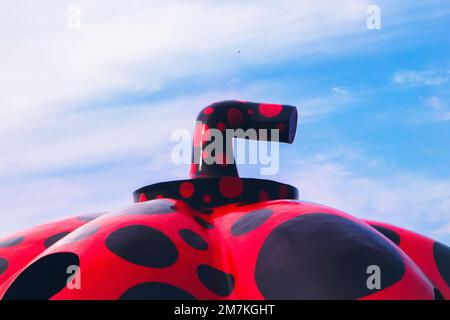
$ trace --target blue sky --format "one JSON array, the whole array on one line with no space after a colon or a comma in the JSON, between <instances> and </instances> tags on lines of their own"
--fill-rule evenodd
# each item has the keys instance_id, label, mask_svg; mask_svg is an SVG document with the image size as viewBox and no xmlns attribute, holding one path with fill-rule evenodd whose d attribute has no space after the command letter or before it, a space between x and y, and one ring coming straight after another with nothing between
<instances>
[{"instance_id":1,"label":"blue sky","mask_svg":"<svg viewBox=\"0 0 450 320\"><path fill-rule=\"evenodd\" d=\"M198 109L213 101L236 98L250 101L284 103L298 106L300 119L295 144L282 146L281 171L274 179L299 186L301 198L339 208L356 216L394 223L450 244L450 39L450 6L448 1L428 1L422 4L412 4L407 1L376 1L344 0L331 4L327 1L191 2L130 1L126 4L118 1L46 1L44 5L20 0L24 5L1 3L0 27L0 79L0 236L41 223L75 214L125 206L130 202L132 190L151 183L187 177L188 166L176 166L170 162L171 132L178 128L191 129ZM366 9L371 3L381 8L381 30L368 30ZM80 30L66 27L67 7L76 4L81 10ZM247 166L240 169L242 176L258 176L258 168Z\"/></svg>"}]
</instances>

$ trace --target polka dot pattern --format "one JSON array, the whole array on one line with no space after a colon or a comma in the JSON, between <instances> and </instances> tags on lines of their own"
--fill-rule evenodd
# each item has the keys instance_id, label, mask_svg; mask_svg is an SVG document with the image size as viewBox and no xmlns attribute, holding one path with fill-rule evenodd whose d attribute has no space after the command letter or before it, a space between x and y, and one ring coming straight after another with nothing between
<instances>
[{"instance_id":1,"label":"polka dot pattern","mask_svg":"<svg viewBox=\"0 0 450 320\"><path fill-rule=\"evenodd\" d=\"M400 243L400 237L397 233L392 230L382 226L370 225L374 228L389 239L395 244L398 246Z\"/></svg>"},{"instance_id":2,"label":"polka dot pattern","mask_svg":"<svg viewBox=\"0 0 450 320\"><path fill-rule=\"evenodd\" d=\"M428 282L422 277L414 278L415 270L408 259L402 259L401 250L391 244L405 241L403 247L408 247L408 239L401 230L367 225L329 208L323 210L331 213L309 213L320 206L290 201L265 201L281 199L297 199L298 191L294 187L264 179L240 179L234 165L227 164L202 166L192 165L191 173L194 179L159 183L139 189L134 194L136 204L125 209L111 212L101 218L83 216L21 234L23 238L8 238L0 241L0 246L13 249L0 250L0 275L7 281L5 270L15 278L10 287L0 286L0 295L10 299L57 299L95 297L110 299L194 299L198 296L204 299L236 298L303 299L357 299L368 295L383 296L383 289L396 285L387 292L414 289L420 297L441 299L449 294L440 275L448 282L449 248L427 239L428 255L433 244L434 259L427 259L437 281ZM224 101L207 106L200 114L194 150L198 156L221 155L213 150L210 155L204 148L208 143L206 128L279 129L282 142L291 142L295 134L297 116L294 108L289 106L232 101ZM84 274L81 292L64 288L68 280L67 266L82 265ZM379 265L382 271L382 289L375 292L366 288L367 273L366 267L373 264ZM11 252L30 249L33 239L39 239L34 252L27 257L20 255L25 264L20 267ZM52 249L43 252L43 242ZM39 249L44 255L34 260ZM16 248L23 240L27 241L26 245ZM80 221L93 221L85 224Z\"/></svg>"},{"instance_id":3,"label":"polka dot pattern","mask_svg":"<svg viewBox=\"0 0 450 320\"><path fill-rule=\"evenodd\" d=\"M106 247L113 253L119 257L129 262L142 266L154 268L165 268L171 266L177 261L179 253L175 245L170 238L161 231L154 228L142 225L131 225L119 229L111 233L107 238L105 242Z\"/></svg>"},{"instance_id":4,"label":"polka dot pattern","mask_svg":"<svg viewBox=\"0 0 450 320\"><path fill-rule=\"evenodd\" d=\"M44 245L47 249L48 248L66 236L71 232L61 232L51 236L45 240Z\"/></svg>"},{"instance_id":5,"label":"polka dot pattern","mask_svg":"<svg viewBox=\"0 0 450 320\"><path fill-rule=\"evenodd\" d=\"M194 220L201 226L206 229L213 229L213 225L205 220L199 217L195 216L194 215Z\"/></svg>"},{"instance_id":6,"label":"polka dot pattern","mask_svg":"<svg viewBox=\"0 0 450 320\"><path fill-rule=\"evenodd\" d=\"M156 200L165 202L155 202L156 197L161 197L180 200L187 203L198 211L203 213L212 212L209 208L213 208L229 204L244 202L249 203L268 200L287 199L298 199L298 191L295 187L269 180L247 178L224 177L220 178L204 178L174 181L159 183L144 187L139 189L134 192L134 198L135 202L139 202L141 194L146 194L148 201L139 203L140 205L115 213L122 214L130 213L135 214L154 213L170 213L176 211L175 205L168 200L164 199ZM184 191L180 192L181 189L187 188L181 186L187 186L188 191Z\"/></svg>"},{"instance_id":7,"label":"polka dot pattern","mask_svg":"<svg viewBox=\"0 0 450 320\"><path fill-rule=\"evenodd\" d=\"M205 108L203 112L205 113L203 114L210 115L212 112L213 114L214 109L212 107L209 107Z\"/></svg>"},{"instance_id":8,"label":"polka dot pattern","mask_svg":"<svg viewBox=\"0 0 450 320\"><path fill-rule=\"evenodd\" d=\"M23 242L24 238L23 236L17 236L15 237L7 238L7 239L0 241L0 248L5 248L12 247L18 245Z\"/></svg>"},{"instance_id":9,"label":"polka dot pattern","mask_svg":"<svg viewBox=\"0 0 450 320\"><path fill-rule=\"evenodd\" d=\"M277 226L269 235L264 242L258 256L255 272L255 278L258 288L266 299L358 299L376 292L367 288L366 281L368 276L366 272L368 265L378 265L383 272L383 280L381 284L383 289L399 281L403 276L405 269L402 258L393 247L386 243L383 238L363 226L345 218L329 214L316 213L303 215L289 220Z\"/></svg>"},{"instance_id":10,"label":"polka dot pattern","mask_svg":"<svg viewBox=\"0 0 450 320\"><path fill-rule=\"evenodd\" d=\"M145 194L141 194L139 200L139 202L143 202L147 201L147 198Z\"/></svg>"},{"instance_id":11,"label":"polka dot pattern","mask_svg":"<svg viewBox=\"0 0 450 320\"><path fill-rule=\"evenodd\" d=\"M45 300L49 299L65 287L69 276L66 269L70 266L79 266L79 257L73 253L64 252L51 254L43 257L34 262L23 271L19 275L10 286L3 297L4 300Z\"/></svg>"},{"instance_id":12,"label":"polka dot pattern","mask_svg":"<svg viewBox=\"0 0 450 320\"><path fill-rule=\"evenodd\" d=\"M148 201L142 202L137 206L128 209L115 212L115 214L133 214L158 213L162 214L176 212L176 206L170 201L166 198L174 199L181 200L199 212L207 214L212 214L212 208L234 203L243 203L245 204L271 200L286 199L298 199L298 191L295 187L273 181L248 178L223 177L221 178L210 178L183 180L159 183L144 187L134 192L134 200L139 203L140 194L145 193ZM180 195L180 186L187 181L193 190L189 192L190 197L186 198ZM155 202L156 197L162 197L167 199L156 200L165 202Z\"/></svg>"},{"instance_id":13,"label":"polka dot pattern","mask_svg":"<svg viewBox=\"0 0 450 320\"><path fill-rule=\"evenodd\" d=\"M179 190L180 195L184 198L191 198L194 192L194 187L192 183L188 182L184 182L180 184L180 192Z\"/></svg>"},{"instance_id":14,"label":"polka dot pattern","mask_svg":"<svg viewBox=\"0 0 450 320\"><path fill-rule=\"evenodd\" d=\"M439 242L435 242L433 248L433 254L436 264L437 267L442 277L448 286L450 287L450 248L447 246Z\"/></svg>"},{"instance_id":15,"label":"polka dot pattern","mask_svg":"<svg viewBox=\"0 0 450 320\"><path fill-rule=\"evenodd\" d=\"M240 236L248 233L249 232L254 230L260 226L269 219L273 212L272 210L268 209L260 209L251 212L244 215L240 218L232 225L231 232L232 236Z\"/></svg>"},{"instance_id":16,"label":"polka dot pattern","mask_svg":"<svg viewBox=\"0 0 450 320\"><path fill-rule=\"evenodd\" d=\"M288 105L266 104L230 100L214 103L206 107L198 116L194 131L193 154L193 159L199 158L200 164L192 163L190 173L193 179L154 184L135 191L134 196L135 202L141 202L150 201L158 197L182 200L201 213L212 214L212 208L232 203L251 203L279 199L298 199L298 193L297 188L268 180L252 179L240 179L234 161L216 161L212 164L204 162L213 156L217 159L233 160L233 155L214 150L211 154L205 149L210 143L207 138L209 128L216 128L222 131L230 128L246 130L251 129L278 129L282 127L287 129L280 133L279 142L292 142L295 135L297 116L296 108ZM228 141L224 141L223 150L227 150Z\"/></svg>"},{"instance_id":17,"label":"polka dot pattern","mask_svg":"<svg viewBox=\"0 0 450 320\"><path fill-rule=\"evenodd\" d=\"M241 179L240 178L228 177L222 177L220 180L219 185L219 189L221 194L225 197L231 199L233 199L239 196L243 191L243 183Z\"/></svg>"},{"instance_id":18,"label":"polka dot pattern","mask_svg":"<svg viewBox=\"0 0 450 320\"><path fill-rule=\"evenodd\" d=\"M201 236L194 232L188 229L183 229L179 231L179 233L180 237L191 247L199 250L204 251L208 249L208 245L207 243Z\"/></svg>"},{"instance_id":19,"label":"polka dot pattern","mask_svg":"<svg viewBox=\"0 0 450 320\"><path fill-rule=\"evenodd\" d=\"M228 123L230 124L231 128L239 128L243 120L243 116L241 111L235 108L230 108L229 110L228 108L227 115Z\"/></svg>"},{"instance_id":20,"label":"polka dot pattern","mask_svg":"<svg viewBox=\"0 0 450 320\"><path fill-rule=\"evenodd\" d=\"M157 282L148 282L139 284L129 289L120 296L119 300L197 300L192 295L181 289L175 286L169 284Z\"/></svg>"},{"instance_id":21,"label":"polka dot pattern","mask_svg":"<svg viewBox=\"0 0 450 320\"><path fill-rule=\"evenodd\" d=\"M8 267L8 262L5 258L1 258L0 256L0 276L5 272Z\"/></svg>"},{"instance_id":22,"label":"polka dot pattern","mask_svg":"<svg viewBox=\"0 0 450 320\"><path fill-rule=\"evenodd\" d=\"M193 154L201 155L206 148L213 142L205 138L208 133L208 128L217 129L224 133L228 129L241 129L245 131L249 129L255 129L257 134L255 138L260 140L259 129L263 129L270 130L275 129L279 130L279 137L278 142L283 142L292 143L295 136L297 121L297 112L295 107L286 105L248 102L231 100L213 103L198 114L196 127L194 129ZM236 165L234 161L227 161L225 165L218 162L211 163L200 157L201 164L196 166L192 166L190 174L192 178L203 177L217 177L221 176L238 177ZM232 142L227 140L224 134L222 150L230 153L224 156L228 159L233 159L232 150L226 147ZM271 139L270 132L265 138Z\"/></svg>"},{"instance_id":23,"label":"polka dot pattern","mask_svg":"<svg viewBox=\"0 0 450 320\"><path fill-rule=\"evenodd\" d=\"M258 109L259 113L265 117L269 118L273 118L277 116L282 111L283 107L282 105L278 104L273 104L261 103Z\"/></svg>"},{"instance_id":24,"label":"polka dot pattern","mask_svg":"<svg viewBox=\"0 0 450 320\"><path fill-rule=\"evenodd\" d=\"M204 286L217 295L224 297L229 296L234 289L234 277L230 274L228 274L222 271L207 265L200 265L197 269L197 273L198 277Z\"/></svg>"}]
</instances>

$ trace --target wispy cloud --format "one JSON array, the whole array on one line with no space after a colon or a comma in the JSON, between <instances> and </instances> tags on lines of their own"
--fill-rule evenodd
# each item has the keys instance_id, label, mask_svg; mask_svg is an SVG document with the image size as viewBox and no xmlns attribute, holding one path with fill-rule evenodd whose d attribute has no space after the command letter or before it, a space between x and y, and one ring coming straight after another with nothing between
<instances>
[{"instance_id":1,"label":"wispy cloud","mask_svg":"<svg viewBox=\"0 0 450 320\"><path fill-rule=\"evenodd\" d=\"M426 95L426 98L421 98L420 107L415 109L412 113L411 118L414 123L419 123L438 121L446 121L450 120L449 92L450 88L450 70L446 69L441 70L435 69L415 70L403 71L397 72L392 75L392 81L404 90L418 90L422 89L422 91L418 91L414 91L414 95L418 95L418 92L422 95Z\"/></svg>"},{"instance_id":2,"label":"wispy cloud","mask_svg":"<svg viewBox=\"0 0 450 320\"><path fill-rule=\"evenodd\" d=\"M436 96L432 96L425 101L425 106L431 109L431 114L433 119L439 121L449 121L450 119L450 107L448 99L445 100L440 97Z\"/></svg>"},{"instance_id":3,"label":"wispy cloud","mask_svg":"<svg viewBox=\"0 0 450 320\"><path fill-rule=\"evenodd\" d=\"M396 84L404 86L437 86L445 84L449 81L450 77L450 71L446 70L441 71L429 70L414 71L408 70L410 71L404 71L398 72L393 75L393 80Z\"/></svg>"},{"instance_id":4,"label":"wispy cloud","mask_svg":"<svg viewBox=\"0 0 450 320\"><path fill-rule=\"evenodd\" d=\"M329 92L325 92L323 95L309 98L307 99L299 99L297 103L300 109L301 113L301 120L306 122L315 121L322 116L331 114L337 112L341 112L348 111L352 106L355 101L357 101L357 97L353 95L347 90L345 90L339 87L332 87Z\"/></svg>"},{"instance_id":5,"label":"wispy cloud","mask_svg":"<svg viewBox=\"0 0 450 320\"><path fill-rule=\"evenodd\" d=\"M335 97L344 98L346 98L348 95L349 94L348 91L340 87L333 87L331 90L334 94Z\"/></svg>"},{"instance_id":6,"label":"wispy cloud","mask_svg":"<svg viewBox=\"0 0 450 320\"><path fill-rule=\"evenodd\" d=\"M0 81L0 105L0 131L24 126L51 115L75 108L94 99L107 98L122 91L132 94L154 93L167 87L170 81L195 77L216 76L244 66L260 65L275 59L291 58L294 51L297 57L329 51L329 40L364 32L365 3L357 0L346 0L338 4L330 4L325 1L312 3L294 1L255 3L224 2L220 3L203 2L187 3L180 1L168 3L160 1L134 1L123 11L119 1L77 1L82 13L81 28L75 32L66 28L66 5L58 2L15 7L3 2L0 9L0 19L8 32L2 32L2 46L9 49L0 51L0 67L2 74Z\"/></svg>"},{"instance_id":7,"label":"wispy cloud","mask_svg":"<svg viewBox=\"0 0 450 320\"><path fill-rule=\"evenodd\" d=\"M3 179L113 163L141 157L150 150L160 150L169 139L171 130L178 127L191 128L197 110L211 101L243 97L230 90L218 91L205 86L199 94L189 94L189 84L197 79L219 77L245 66L262 65L274 59L292 58L292 51L297 57L328 52L328 40L356 34L364 28L364 1L347 0L339 5L290 1L247 4L241 3L197 3L151 1L132 1L124 11L120 1L77 1L81 11L81 29L74 31L66 28L67 6L57 1L25 6L13 6L5 1L0 4L0 19L6 27L0 30L2 47L9 50L0 50L0 144L2 152L0 159L0 175ZM136 98L150 96L162 91L167 91L168 98L158 102L145 101L138 104L120 100L125 96ZM171 82L186 81L181 90L171 88ZM170 123L159 120L170 119Z\"/></svg>"},{"instance_id":8,"label":"wispy cloud","mask_svg":"<svg viewBox=\"0 0 450 320\"><path fill-rule=\"evenodd\" d=\"M205 104L212 99L211 95L205 94L198 97L181 97L162 102L123 106L119 108L107 108L87 110L67 114L63 116L57 115L47 118L24 129L13 140L3 134L0 139L3 150L0 160L0 176L20 175L40 172L53 171L68 168L92 166L104 163L106 164L128 159L143 157L151 154L153 150L158 150L170 140L170 132L179 127L190 128L195 117L196 106ZM161 119L171 119L162 123ZM233 93L221 93L226 96Z\"/></svg>"},{"instance_id":9,"label":"wispy cloud","mask_svg":"<svg viewBox=\"0 0 450 320\"><path fill-rule=\"evenodd\" d=\"M397 170L393 173L389 173L382 167L379 175L371 175L363 173L380 169L380 163L350 148L340 148L335 152L312 155L300 161L295 161L296 173L290 173L285 179L300 188L300 198L341 209L358 217L386 222L399 225L438 239L446 243L450 243L450 234L448 224L450 217L450 179L428 177L414 173ZM355 161L365 169L361 172L355 171Z\"/></svg>"},{"instance_id":10,"label":"wispy cloud","mask_svg":"<svg viewBox=\"0 0 450 320\"><path fill-rule=\"evenodd\" d=\"M334 3L329 1L264 1L240 2L128 1L124 11L122 1L76 1L81 10L81 29L69 30L66 26L66 4L59 1L49 1L22 6L5 1L0 3L0 37L4 50L0 50L0 204L0 234L6 233L81 211L102 210L129 203L134 189L149 183L180 178L186 176L187 168L173 166L169 161L168 143L171 131L176 128L190 128L198 110L209 102L223 99L238 98L259 100L270 96L252 83L241 83L238 90L225 86L219 90L210 83L238 78L251 68L265 69L272 64L305 59L327 58L368 48L375 42L391 36L387 28L377 36L372 32L369 38L365 23L368 1L346 0ZM359 215L364 212L375 217L377 212L388 221L397 222L395 196L417 215L426 202L440 202L438 221L442 217L448 196L447 181L437 181L414 175L399 175L387 181L357 175L344 163L319 158L299 164L302 169L294 182L302 188L304 197L335 206ZM316 120L324 115L348 109L359 96L349 87L337 83L326 86L322 94L312 93L306 98L297 98L291 103L299 105L301 119ZM406 87L417 83L440 86L449 74L423 74L415 75L399 73L396 83ZM400 15L391 21L408 25L409 21L423 19L425 10L419 10L417 15ZM402 5L381 8L396 16L401 8L410 5L406 0ZM430 107L442 111L449 106L443 101L431 101ZM423 201L408 199L406 184L411 184L414 197ZM420 183L431 191L419 196ZM408 220L411 226L419 220Z\"/></svg>"}]
</instances>

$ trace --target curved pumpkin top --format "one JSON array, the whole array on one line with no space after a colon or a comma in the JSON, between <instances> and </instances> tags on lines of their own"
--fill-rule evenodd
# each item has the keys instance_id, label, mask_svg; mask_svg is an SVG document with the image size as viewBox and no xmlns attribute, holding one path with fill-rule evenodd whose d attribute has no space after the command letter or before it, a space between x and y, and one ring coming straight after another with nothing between
<instances>
[{"instance_id":1,"label":"curved pumpkin top","mask_svg":"<svg viewBox=\"0 0 450 320\"><path fill-rule=\"evenodd\" d=\"M297 199L299 193L295 187L269 180L239 177L234 163L210 163L203 154L211 143L205 127L221 129L279 129L279 141L291 143L294 139L297 115L294 107L231 101L225 101L205 107L198 118L201 130L196 130L193 146L193 160L200 154L200 162L193 161L191 179L154 184L137 190L134 195L136 204L105 213L76 217L33 228L0 240L0 299L265 299L437 299L450 298L449 278L450 248L409 231L385 224L361 220L335 209L312 203L274 199ZM369 267L377 267L383 272L381 284L376 288L367 285ZM69 270L75 277L75 282L68 282ZM249 138L261 139L269 136L257 135ZM227 153L225 158L232 158L232 153Z\"/></svg>"}]
</instances>

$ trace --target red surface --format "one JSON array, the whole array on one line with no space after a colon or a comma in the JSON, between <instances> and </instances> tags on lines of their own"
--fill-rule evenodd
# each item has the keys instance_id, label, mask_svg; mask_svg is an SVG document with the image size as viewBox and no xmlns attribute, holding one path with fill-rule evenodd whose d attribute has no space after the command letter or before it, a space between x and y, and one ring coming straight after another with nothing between
<instances>
[{"instance_id":1,"label":"red surface","mask_svg":"<svg viewBox=\"0 0 450 320\"><path fill-rule=\"evenodd\" d=\"M23 242L15 246L0 248L0 257L4 258L8 260L8 267L4 273L0 275L0 292L3 293L5 289L18 272L22 270L33 260L47 249L44 244L45 240L51 236L63 232L72 232L83 225L88 221L86 221L74 217L65 219L42 225L37 226L28 230L14 234L10 236L0 239L0 242L16 236L24 236L25 238Z\"/></svg>"},{"instance_id":2,"label":"red surface","mask_svg":"<svg viewBox=\"0 0 450 320\"><path fill-rule=\"evenodd\" d=\"M433 246L436 241L416 233L390 224L372 221L366 221L372 225L381 226L389 229L397 233L400 237L399 248L408 255L428 278L432 281L446 299L450 299L450 288L443 279L437 268L433 254Z\"/></svg>"},{"instance_id":3,"label":"red surface","mask_svg":"<svg viewBox=\"0 0 450 320\"><path fill-rule=\"evenodd\" d=\"M314 204L281 200L264 202L243 206L229 205L216 208L213 214L207 215L196 212L182 201L170 200L177 204L177 211L166 214L132 214L125 215L118 211L108 213L82 226L85 222L72 218L41 226L19 234L25 236L25 241L12 250L0 251L4 255L11 261L11 266L0 278L0 297L19 271L25 268L34 258L58 252L74 252L80 257L80 264L82 289L73 291L65 287L51 299L117 299L129 288L142 282L157 281L175 285L199 299L264 299L255 282L254 269L258 253L265 239L277 225L295 217L317 212L327 213L349 219L370 228L366 223L334 209ZM433 286L412 260L416 262L441 291L448 297L449 291L434 266L430 248L432 241L406 230L390 226L402 235L401 250L393 245L403 257L406 269L403 278L393 285L363 299L433 299ZM105 245L105 239L112 232L122 227L135 224L153 227L162 231L175 243L180 255L176 263L167 268L157 269L140 266L129 262L112 253ZM201 283L196 275L196 267L200 264L206 264L235 275L235 288L229 296L222 297L213 293ZM230 233L231 226L246 213L261 208L271 209L275 212L263 225L248 233L234 238ZM206 239L210 247L205 251L196 250L181 239L178 230L188 228ZM46 250L43 244L45 239L61 231L74 231L69 235ZM94 224L101 228L89 237L77 242L70 242L71 237L75 237ZM214 228L210 230L203 228L192 219L195 215L213 224ZM135 206L150 206L152 201L132 205Z\"/></svg>"}]
</instances>

